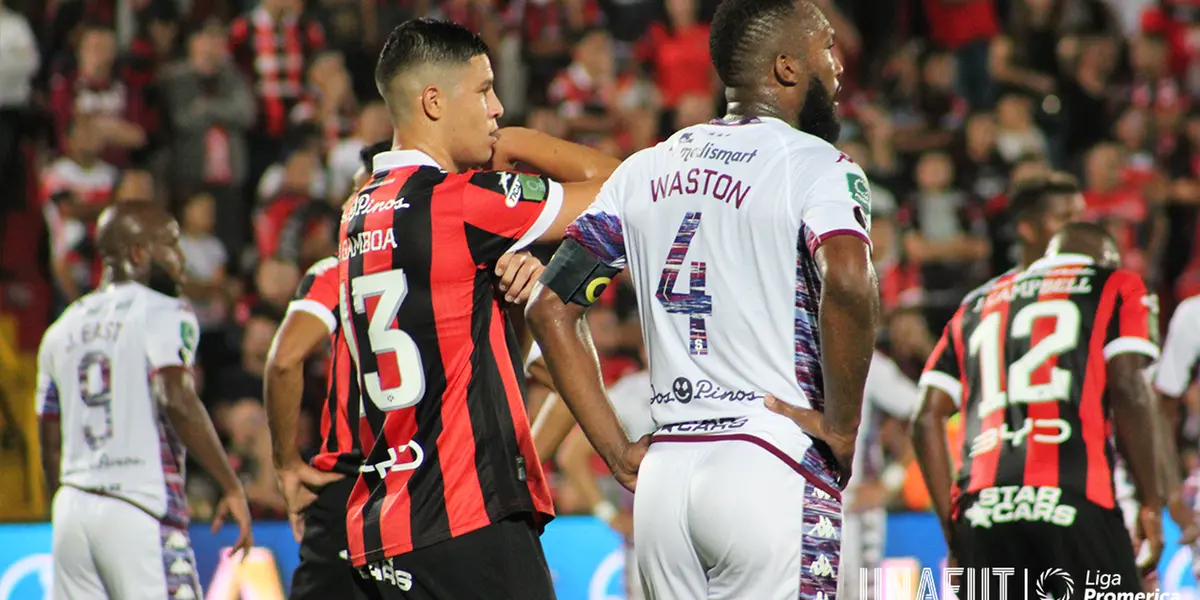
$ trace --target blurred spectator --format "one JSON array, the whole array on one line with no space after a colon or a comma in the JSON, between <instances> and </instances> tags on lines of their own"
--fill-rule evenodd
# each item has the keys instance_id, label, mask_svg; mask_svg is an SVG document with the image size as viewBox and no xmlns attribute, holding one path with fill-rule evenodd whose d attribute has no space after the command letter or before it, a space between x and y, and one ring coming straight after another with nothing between
<instances>
[{"instance_id":1,"label":"blurred spectator","mask_svg":"<svg viewBox=\"0 0 1200 600\"><path fill-rule=\"evenodd\" d=\"M1062 33L1062 17L1066 0L1015 0L1011 5L1012 14L1008 32L993 39L990 49L989 69L998 91L1002 94L1013 91L1040 99L1055 91L1059 74L1058 57L1058 47Z\"/></svg>"},{"instance_id":2,"label":"blurred spectator","mask_svg":"<svg viewBox=\"0 0 1200 600\"><path fill-rule=\"evenodd\" d=\"M916 189L900 219L907 229L903 243L906 256L920 266L925 314L929 327L938 332L953 314L964 295L984 280L986 273L986 260L991 250L981 206L970 201L966 193L953 187L954 169L950 158L943 152L927 152L921 156L916 166Z\"/></svg>"},{"instance_id":3,"label":"blurred spectator","mask_svg":"<svg viewBox=\"0 0 1200 600\"><path fill-rule=\"evenodd\" d=\"M1151 235L1151 230L1156 228L1151 213L1151 208L1143 194L1134 186L1123 180L1121 167L1123 160L1121 148L1115 143L1106 142L1093 147L1087 155L1084 172L1084 197L1087 204L1087 216L1090 220L1103 222L1109 226L1122 251L1123 267L1147 274L1148 266L1143 243L1165 235Z\"/></svg>"},{"instance_id":4,"label":"blurred spectator","mask_svg":"<svg viewBox=\"0 0 1200 600\"><path fill-rule=\"evenodd\" d=\"M988 70L990 42L999 32L994 0L922 0L931 40L938 46L954 53L957 66L957 80L963 94L973 109L990 107L992 92L992 83Z\"/></svg>"},{"instance_id":5,"label":"blurred spectator","mask_svg":"<svg viewBox=\"0 0 1200 600\"><path fill-rule=\"evenodd\" d=\"M914 101L901 107L907 114L902 119L903 125L896 129L896 145L901 152L918 152L935 149L946 149L954 141L954 131L958 129L969 110L968 102L955 90L954 57L947 52L933 51L926 54L920 64L919 82Z\"/></svg>"},{"instance_id":6,"label":"blurred spectator","mask_svg":"<svg viewBox=\"0 0 1200 600\"><path fill-rule=\"evenodd\" d=\"M126 59L125 81L129 86L131 94L138 94L146 110L141 120L146 130L147 137L157 145L161 134L161 89L159 85L159 75L165 66L179 57L179 25L180 13L176 0L150 0L137 15L138 27L137 34L130 43Z\"/></svg>"},{"instance_id":7,"label":"blurred spectator","mask_svg":"<svg viewBox=\"0 0 1200 600\"><path fill-rule=\"evenodd\" d=\"M148 169L139 166L124 169L119 172L113 187L112 198L114 202L142 202L159 201L161 196L158 192L153 174Z\"/></svg>"},{"instance_id":8,"label":"blurred spectator","mask_svg":"<svg viewBox=\"0 0 1200 600\"><path fill-rule=\"evenodd\" d=\"M260 262L255 275L255 286L257 293L255 300L258 308L266 314L284 314L300 281L302 271L298 266L291 262L272 257ZM249 311L253 314L254 308Z\"/></svg>"},{"instance_id":9,"label":"blurred spectator","mask_svg":"<svg viewBox=\"0 0 1200 600\"><path fill-rule=\"evenodd\" d=\"M216 202L216 233L232 256L239 256L245 243L248 208L243 200L242 187L246 182L248 157L245 136L254 119L253 97L246 80L226 58L224 27L214 22L208 22L190 37L186 61L174 66L166 73L163 87L165 107L172 126L169 182L175 190L189 191L207 189Z\"/></svg>"},{"instance_id":10,"label":"blurred spectator","mask_svg":"<svg viewBox=\"0 0 1200 600\"><path fill-rule=\"evenodd\" d=\"M257 398L243 398L221 409L221 427L228 439L226 447L231 463L242 483L253 514L257 518L283 518L286 514L286 505L277 483L271 452L271 444L265 408Z\"/></svg>"},{"instance_id":11,"label":"blurred spectator","mask_svg":"<svg viewBox=\"0 0 1200 600\"><path fill-rule=\"evenodd\" d=\"M228 314L228 307L224 298L225 287L227 252L218 238L213 234L216 218L215 201L211 194L202 192L193 195L187 199L182 208L180 222L181 230L180 245L185 261L187 277L184 287L184 294L193 305L202 333L223 327Z\"/></svg>"},{"instance_id":12,"label":"blurred spectator","mask_svg":"<svg viewBox=\"0 0 1200 600\"><path fill-rule=\"evenodd\" d=\"M270 165L261 175L257 188L258 204L269 204L272 199L279 195L299 194L314 199L322 199L326 197L327 182L321 159L323 152L323 139L319 130L311 124L306 124L293 130L289 135L289 142L280 157L280 161Z\"/></svg>"},{"instance_id":13,"label":"blurred spectator","mask_svg":"<svg viewBox=\"0 0 1200 600\"><path fill-rule=\"evenodd\" d=\"M238 364L224 367L219 378L219 385L215 391L215 398L221 401L250 398L262 401L263 376L266 358L275 332L281 319L281 313L275 306L260 304L251 309L251 313L243 328L240 348L241 358Z\"/></svg>"},{"instance_id":14,"label":"blurred spectator","mask_svg":"<svg viewBox=\"0 0 1200 600\"><path fill-rule=\"evenodd\" d=\"M283 232L292 216L314 202L321 202L318 190L313 190L313 182L318 178L313 174L320 169L320 158L311 146L297 149L289 154L284 164L280 166L279 186L277 191L264 202L255 217L255 243L259 258L273 256L281 250L280 245ZM265 185L272 171L268 171L263 180Z\"/></svg>"},{"instance_id":15,"label":"blurred spectator","mask_svg":"<svg viewBox=\"0 0 1200 600\"><path fill-rule=\"evenodd\" d=\"M523 63L528 72L528 88L531 101L536 105L544 103L547 89L556 72L570 62L570 42L574 32L585 30L602 24L602 15L596 0L513 0L508 7L506 19L520 31Z\"/></svg>"},{"instance_id":16,"label":"blurred spectator","mask_svg":"<svg viewBox=\"0 0 1200 600\"><path fill-rule=\"evenodd\" d=\"M1067 164L1074 165L1080 163L1081 155L1088 148L1104 139L1106 132L1099 124L1111 122L1113 114L1111 93L1112 75L1115 68L1116 48L1112 40L1101 35L1082 38L1073 66L1061 78L1059 93L1063 108L1063 148Z\"/></svg>"},{"instance_id":17,"label":"blurred spectator","mask_svg":"<svg viewBox=\"0 0 1200 600\"><path fill-rule=\"evenodd\" d=\"M90 117L93 135L97 137L106 160L117 166L124 166L128 159L128 151L143 146L146 142L146 133L141 122L146 112L141 95L131 90L125 80L125 72L116 68L116 44L113 32L108 28L88 25L84 27L79 37L75 69L55 75L51 82L50 107L58 134L64 141L69 125L74 118L84 116Z\"/></svg>"},{"instance_id":18,"label":"blurred spectator","mask_svg":"<svg viewBox=\"0 0 1200 600\"><path fill-rule=\"evenodd\" d=\"M643 43L641 54L650 63L667 118L664 123L664 129L669 129L672 122L671 114L677 107L682 97L693 94L711 97L721 87L711 63L709 52L709 25L699 21L699 8L694 0L666 0L666 21L652 24ZM660 131L660 136L665 137L674 131Z\"/></svg>"},{"instance_id":19,"label":"blurred spectator","mask_svg":"<svg viewBox=\"0 0 1200 600\"><path fill-rule=\"evenodd\" d=\"M996 146L1000 156L1005 162L1012 164L1020 157L1031 154L1046 156L1048 149L1046 137L1034 124L1031 98L1018 93L1010 92L1001 96L996 106Z\"/></svg>"},{"instance_id":20,"label":"blurred spectator","mask_svg":"<svg viewBox=\"0 0 1200 600\"><path fill-rule=\"evenodd\" d=\"M339 141L330 150L328 160L328 192L330 201L339 205L354 191L352 183L353 177L361 164L360 153L363 148L372 144L391 140L392 136L391 118L386 105L381 102L373 102L365 106L357 117L353 134Z\"/></svg>"},{"instance_id":21,"label":"blurred spectator","mask_svg":"<svg viewBox=\"0 0 1200 600\"><path fill-rule=\"evenodd\" d=\"M324 33L319 23L301 12L300 2L293 0L261 0L259 6L233 21L230 31L230 45L234 58L252 84L257 103L258 116L254 129L249 137L251 183L278 156L287 127L290 111L302 98L306 68L315 55L324 47Z\"/></svg>"},{"instance_id":22,"label":"blurred spectator","mask_svg":"<svg viewBox=\"0 0 1200 600\"><path fill-rule=\"evenodd\" d=\"M955 155L956 186L965 191L977 200L989 205L997 198L1003 195L1008 182L1008 168L996 148L996 122L993 114L989 112L975 112L967 119ZM989 210L989 215L1002 211L1002 206L997 210Z\"/></svg>"},{"instance_id":23,"label":"blurred spectator","mask_svg":"<svg viewBox=\"0 0 1200 600\"><path fill-rule=\"evenodd\" d=\"M70 302L89 290L98 282L100 273L99 258L93 242L93 225L96 218L108 204L118 175L117 169L100 158L101 141L93 122L86 118L76 118L67 128L65 154L50 164L42 173L41 192L42 205L50 238L52 273L55 285L63 300Z\"/></svg>"},{"instance_id":24,"label":"blurred spectator","mask_svg":"<svg viewBox=\"0 0 1200 600\"><path fill-rule=\"evenodd\" d=\"M14 182L24 180L20 170L21 134L29 129L24 125L28 118L32 93L31 81L39 66L39 50L28 21L21 14L7 8L0 0L0 181L4 181L8 187ZM15 207L21 198L20 192L0 194L0 215Z\"/></svg>"},{"instance_id":25,"label":"blurred spectator","mask_svg":"<svg viewBox=\"0 0 1200 600\"><path fill-rule=\"evenodd\" d=\"M610 132L618 125L615 66L611 40L605 29L593 28L581 33L572 50L573 62L553 79L547 95L549 102L556 106L561 116L565 119L570 136L576 139L593 140Z\"/></svg>"},{"instance_id":26,"label":"blurred spectator","mask_svg":"<svg viewBox=\"0 0 1200 600\"><path fill-rule=\"evenodd\" d=\"M304 97L291 111L290 118L293 123L314 123L322 133L326 147L332 147L341 139L352 134L358 112L357 102L354 95L350 75L345 67L343 56L338 52L326 51L317 56L309 66Z\"/></svg>"}]
</instances>

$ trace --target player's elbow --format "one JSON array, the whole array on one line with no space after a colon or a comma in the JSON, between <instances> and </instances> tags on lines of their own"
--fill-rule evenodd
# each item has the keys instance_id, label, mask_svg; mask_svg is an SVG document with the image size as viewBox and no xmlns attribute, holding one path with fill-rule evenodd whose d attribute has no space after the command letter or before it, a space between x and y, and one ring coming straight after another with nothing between
<instances>
[{"instance_id":1,"label":"player's elbow","mask_svg":"<svg viewBox=\"0 0 1200 600\"><path fill-rule=\"evenodd\" d=\"M827 272L822 282L822 289L825 295L834 300L868 308L873 312L878 302L878 295L873 271L869 268L832 269Z\"/></svg>"},{"instance_id":2,"label":"player's elbow","mask_svg":"<svg viewBox=\"0 0 1200 600\"><path fill-rule=\"evenodd\" d=\"M526 321L535 338L541 341L552 335L555 330L569 327L570 319L569 308L558 296L554 291L539 283L529 302L525 313Z\"/></svg>"}]
</instances>

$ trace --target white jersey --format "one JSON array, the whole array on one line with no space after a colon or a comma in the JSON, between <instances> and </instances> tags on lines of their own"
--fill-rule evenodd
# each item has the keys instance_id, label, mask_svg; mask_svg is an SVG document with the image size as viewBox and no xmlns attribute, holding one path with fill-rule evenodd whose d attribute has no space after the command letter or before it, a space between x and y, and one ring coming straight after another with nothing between
<instances>
[{"instance_id":1,"label":"white jersey","mask_svg":"<svg viewBox=\"0 0 1200 600\"><path fill-rule=\"evenodd\" d=\"M872 357L865 387L861 423L856 442L852 477L848 485L852 487L866 479L879 477L882 473L884 459L882 446L879 437L882 432L883 416L890 416L907 422L916 408L918 400L918 389L915 383L903 373L895 362L877 350Z\"/></svg>"},{"instance_id":2,"label":"white jersey","mask_svg":"<svg viewBox=\"0 0 1200 600\"><path fill-rule=\"evenodd\" d=\"M821 409L824 403L820 365L817 309L821 283L813 256L818 246L831 237L848 233L869 242L870 204L868 184L862 169L828 143L771 117L730 124L718 122L687 127L656 146L639 152L624 162L606 183L593 205L570 227L567 235L612 267L629 267L637 293L652 383L651 412L660 434L750 434L799 460L812 443L789 419L768 411L761 401L767 393L797 405Z\"/></svg>"},{"instance_id":3,"label":"white jersey","mask_svg":"<svg viewBox=\"0 0 1200 600\"><path fill-rule=\"evenodd\" d=\"M176 366L192 368L199 332L196 318L187 302L158 293L138 283L128 282L104 287L74 302L45 333L38 354L37 413L44 418L59 416L61 429L61 484L121 498L166 521L187 523L187 510L184 489L184 450L151 391L151 376L157 369Z\"/></svg>"},{"instance_id":4,"label":"white jersey","mask_svg":"<svg viewBox=\"0 0 1200 600\"><path fill-rule=\"evenodd\" d=\"M1163 346L1160 359L1154 374L1154 387L1160 392L1169 396L1181 397L1195 379L1200 361L1200 296L1195 296L1182 301L1174 311Z\"/></svg>"}]
</instances>

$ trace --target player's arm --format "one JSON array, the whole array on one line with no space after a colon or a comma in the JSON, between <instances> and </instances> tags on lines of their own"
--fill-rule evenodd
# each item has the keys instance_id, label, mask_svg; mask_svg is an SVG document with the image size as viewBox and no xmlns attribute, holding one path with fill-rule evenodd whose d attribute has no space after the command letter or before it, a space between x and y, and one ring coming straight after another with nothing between
<instances>
[{"instance_id":1,"label":"player's arm","mask_svg":"<svg viewBox=\"0 0 1200 600\"><path fill-rule=\"evenodd\" d=\"M330 257L315 263L303 277L294 297L288 306L287 313L273 340L266 362L263 392L272 442L272 455L275 466L282 472L304 463L296 447L299 416L303 391L303 370L305 362L328 338L337 327L335 312L338 300L337 259Z\"/></svg>"},{"instance_id":2,"label":"player's arm","mask_svg":"<svg viewBox=\"0 0 1200 600\"><path fill-rule=\"evenodd\" d=\"M947 326L929 358L919 382L919 393L916 408L912 415L910 432L917 461L948 544L951 540L950 518L952 513L951 492L954 469L947 436L947 420L958 411L962 390L959 355L961 337L955 334L963 310L961 306L959 311Z\"/></svg>"},{"instance_id":3,"label":"player's arm","mask_svg":"<svg viewBox=\"0 0 1200 600\"><path fill-rule=\"evenodd\" d=\"M198 324L192 310L183 301L171 301L169 305L153 306L146 313L146 356L151 369L151 389L155 400L159 403L173 428L189 452L223 490L223 497L213 527L219 526L226 512L231 511L240 528L240 537L236 546L248 551L253 542L248 506L244 490L223 448L207 411L197 394L192 370L198 339Z\"/></svg>"},{"instance_id":4,"label":"player's arm","mask_svg":"<svg viewBox=\"0 0 1200 600\"><path fill-rule=\"evenodd\" d=\"M591 443L621 483L632 489L635 484L638 464L649 440L648 436L636 444L631 444L622 425L607 398L601 376L599 362L585 319L586 309L596 301L603 290L625 266L625 247L619 207L624 194L618 187L624 178L619 173L608 182L594 205L571 226L561 247L555 254L541 279L544 287L536 293L527 310L527 319L541 349L559 395L580 425ZM630 168L628 161L621 169Z\"/></svg>"},{"instance_id":5,"label":"player's arm","mask_svg":"<svg viewBox=\"0 0 1200 600\"><path fill-rule=\"evenodd\" d=\"M870 194L865 174L855 164L840 161L836 153L828 159L828 166L800 199L799 218L807 232L807 243L817 265L822 281L819 309L821 356L825 403L823 414L815 415L804 409L775 402L768 403L769 408L788 415L808 433L829 445L841 466L841 483L845 484L850 477L857 432L861 417L864 388L874 347L879 298L869 245Z\"/></svg>"},{"instance_id":6,"label":"player's arm","mask_svg":"<svg viewBox=\"0 0 1200 600\"><path fill-rule=\"evenodd\" d=\"M1166 498L1174 519L1177 513L1190 512L1183 504L1176 483L1181 474L1177 461L1178 453L1176 439L1181 423L1180 411L1182 404L1182 397L1192 382L1195 365L1200 361L1200 336L1195 323L1200 322L1200 300L1183 302L1176 310L1171 320L1160 358L1154 373L1154 387L1157 392L1162 416L1162 438L1164 461L1163 467L1167 477ZM1156 325L1151 321L1151 329Z\"/></svg>"},{"instance_id":7,"label":"player's arm","mask_svg":"<svg viewBox=\"0 0 1200 600\"><path fill-rule=\"evenodd\" d=\"M1160 429L1161 419L1156 402L1143 374L1151 360L1158 358L1158 349L1152 340L1150 329L1153 301L1140 277L1126 271L1117 271L1106 285L1117 286L1117 296L1111 318L1107 324L1106 341L1103 351L1107 364L1106 373L1118 448L1127 461L1141 507L1137 522L1139 533L1150 545L1150 564L1155 565L1162 550L1161 512L1164 503L1164 479L1167 475L1161 472L1164 459L1164 442L1145 444L1146 431L1164 438Z\"/></svg>"},{"instance_id":8,"label":"player's arm","mask_svg":"<svg viewBox=\"0 0 1200 600\"><path fill-rule=\"evenodd\" d=\"M42 341L38 355L38 366L36 396L36 410L38 417L38 426L42 465L48 497L52 499L59 486L61 463L61 433L59 396L58 387L53 378L53 352L48 346L47 340L53 338L46 336Z\"/></svg>"},{"instance_id":9,"label":"player's arm","mask_svg":"<svg viewBox=\"0 0 1200 600\"><path fill-rule=\"evenodd\" d=\"M573 143L527 128L512 127L501 130L496 152L503 155L505 161L525 163L558 182L562 182L562 198L561 207L551 223L535 240L542 242L550 242L560 240L571 223L591 205L605 183L622 161L589 147Z\"/></svg>"}]
</instances>

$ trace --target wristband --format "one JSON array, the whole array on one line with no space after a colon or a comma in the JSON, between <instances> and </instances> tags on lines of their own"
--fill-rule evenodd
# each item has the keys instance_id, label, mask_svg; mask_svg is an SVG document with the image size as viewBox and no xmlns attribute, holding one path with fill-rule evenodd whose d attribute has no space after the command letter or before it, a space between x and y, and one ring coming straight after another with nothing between
<instances>
[{"instance_id":1,"label":"wristband","mask_svg":"<svg viewBox=\"0 0 1200 600\"><path fill-rule=\"evenodd\" d=\"M618 510L614 504L606 500L602 500L593 506L593 515L607 524L609 524L614 520L618 513Z\"/></svg>"}]
</instances>

